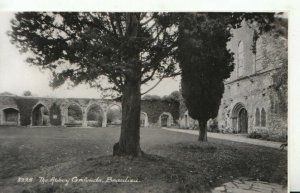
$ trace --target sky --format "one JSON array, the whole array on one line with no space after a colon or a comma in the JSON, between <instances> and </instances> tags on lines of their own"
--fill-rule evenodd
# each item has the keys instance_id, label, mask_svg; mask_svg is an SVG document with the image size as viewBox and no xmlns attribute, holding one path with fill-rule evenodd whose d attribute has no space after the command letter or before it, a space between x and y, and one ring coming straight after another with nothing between
<instances>
[{"instance_id":1,"label":"sky","mask_svg":"<svg viewBox=\"0 0 300 193\"><path fill-rule=\"evenodd\" d=\"M15 45L11 44L7 33L10 29L10 21L13 17L13 12L0 12L0 85L0 93L5 92L9 92L18 95L22 95L24 91L28 90L32 92L33 95L43 97L59 97L66 98L70 97L75 98L99 98L100 94L98 90L94 88L90 88L88 84L82 84L75 87L68 87L66 84L57 89L53 90L49 85L49 81L51 78L49 71L41 71L37 66L33 66L26 62L26 54L20 54ZM167 95L176 90L179 90L180 77L164 79L155 89L151 90L148 94L163 96L163 95ZM147 90L157 82L154 81L146 86L142 86L142 92Z\"/></svg>"}]
</instances>

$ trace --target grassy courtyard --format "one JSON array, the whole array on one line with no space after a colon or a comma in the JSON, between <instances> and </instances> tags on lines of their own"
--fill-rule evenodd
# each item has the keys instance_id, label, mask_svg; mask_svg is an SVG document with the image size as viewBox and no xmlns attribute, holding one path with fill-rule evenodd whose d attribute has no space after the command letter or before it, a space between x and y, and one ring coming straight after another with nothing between
<instances>
[{"instance_id":1,"label":"grassy courtyard","mask_svg":"<svg viewBox=\"0 0 300 193\"><path fill-rule=\"evenodd\" d=\"M141 128L141 145L146 155L140 158L124 157L126 158L112 157L112 146L118 140L120 129L116 127L100 128L61 128L57 127L49 128L30 128L0 127L0 190L6 193L24 192L52 193L73 192L81 193L102 192L208 192L212 188L241 176L275 183L286 184L287 172L287 152L264 147L209 138L209 142L197 142L197 136L169 131L158 128ZM81 179L101 179L103 182L77 182L66 184L65 180L74 178ZM53 177L59 179L54 183L41 183L39 176L49 180ZM20 177L24 179L33 177L32 182L17 182ZM136 182L130 183L124 182L114 183L119 180L130 179Z\"/></svg>"}]
</instances>

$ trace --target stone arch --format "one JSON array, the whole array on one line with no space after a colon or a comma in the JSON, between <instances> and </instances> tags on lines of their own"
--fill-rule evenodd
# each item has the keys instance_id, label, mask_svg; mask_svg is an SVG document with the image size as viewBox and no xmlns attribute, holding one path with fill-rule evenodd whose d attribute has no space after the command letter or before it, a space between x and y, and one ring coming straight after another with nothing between
<instances>
[{"instance_id":1,"label":"stone arch","mask_svg":"<svg viewBox=\"0 0 300 193\"><path fill-rule=\"evenodd\" d=\"M87 107L85 111L86 112L86 116L87 126L96 127L101 127L105 124L103 124L104 120L104 111L100 104L94 103L93 103L88 106Z\"/></svg>"},{"instance_id":2,"label":"stone arch","mask_svg":"<svg viewBox=\"0 0 300 193\"><path fill-rule=\"evenodd\" d=\"M107 108L106 117L107 115L107 124L118 125L122 124L121 123L122 117L122 109L121 105L117 103L112 103L114 104L110 104ZM112 110L114 109L116 110L115 106L116 107L117 107L119 112L115 111Z\"/></svg>"},{"instance_id":3,"label":"stone arch","mask_svg":"<svg viewBox=\"0 0 300 193\"><path fill-rule=\"evenodd\" d=\"M140 121L140 126L143 127L148 127L149 125L148 117L147 113L143 112L141 112Z\"/></svg>"},{"instance_id":4,"label":"stone arch","mask_svg":"<svg viewBox=\"0 0 300 193\"><path fill-rule=\"evenodd\" d=\"M65 124L67 125L76 126L82 126L83 124L83 113L84 113L82 108L81 108L80 104L76 103L70 103L66 108L66 120Z\"/></svg>"},{"instance_id":5,"label":"stone arch","mask_svg":"<svg viewBox=\"0 0 300 193\"><path fill-rule=\"evenodd\" d=\"M173 123L173 115L172 117L171 113L167 112L163 112L159 117L158 124L162 127L170 127Z\"/></svg>"},{"instance_id":6,"label":"stone arch","mask_svg":"<svg viewBox=\"0 0 300 193\"><path fill-rule=\"evenodd\" d=\"M19 109L18 109L14 107L5 107L7 108L3 108L0 113L0 124L3 125L19 125L20 123L20 113Z\"/></svg>"},{"instance_id":7,"label":"stone arch","mask_svg":"<svg viewBox=\"0 0 300 193\"><path fill-rule=\"evenodd\" d=\"M237 132L238 133L248 133L248 113L245 107L242 103L238 103L233 107L231 116L232 120L233 131Z\"/></svg>"},{"instance_id":8,"label":"stone arch","mask_svg":"<svg viewBox=\"0 0 300 193\"><path fill-rule=\"evenodd\" d=\"M31 114L31 126L45 126L50 125L50 117L49 119L50 112L47 106L44 104L40 102L33 106Z\"/></svg>"}]
</instances>

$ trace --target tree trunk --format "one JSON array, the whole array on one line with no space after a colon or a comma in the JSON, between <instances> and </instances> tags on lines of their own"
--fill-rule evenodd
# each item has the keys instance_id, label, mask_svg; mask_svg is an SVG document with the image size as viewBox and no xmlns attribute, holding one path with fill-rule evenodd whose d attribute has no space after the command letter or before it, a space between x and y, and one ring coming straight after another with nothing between
<instances>
[{"instance_id":1,"label":"tree trunk","mask_svg":"<svg viewBox=\"0 0 300 193\"><path fill-rule=\"evenodd\" d=\"M114 145L113 150L113 155L124 156L132 156L134 157L142 155L142 152L140 146L140 123L141 101L141 89L140 91L141 83L141 67L139 57L140 50L133 48L137 46L135 46L133 41L128 41L128 49L125 49L126 54L127 70L125 74L125 81L122 90L122 117L121 132L119 142ZM139 25L139 21L136 13L127 13L126 16L126 36L130 37L133 40L137 37Z\"/></svg>"},{"instance_id":2,"label":"tree trunk","mask_svg":"<svg viewBox=\"0 0 300 193\"><path fill-rule=\"evenodd\" d=\"M114 150L113 155L124 156L134 156L134 157L142 155L142 152L140 146L140 110L141 106L140 85L140 81L127 81L125 84L122 99L122 116L121 133L120 137L119 142L115 144L113 150Z\"/></svg>"},{"instance_id":3,"label":"tree trunk","mask_svg":"<svg viewBox=\"0 0 300 193\"><path fill-rule=\"evenodd\" d=\"M199 126L199 134L198 141L207 141L207 125L206 121L202 121L198 120Z\"/></svg>"}]
</instances>

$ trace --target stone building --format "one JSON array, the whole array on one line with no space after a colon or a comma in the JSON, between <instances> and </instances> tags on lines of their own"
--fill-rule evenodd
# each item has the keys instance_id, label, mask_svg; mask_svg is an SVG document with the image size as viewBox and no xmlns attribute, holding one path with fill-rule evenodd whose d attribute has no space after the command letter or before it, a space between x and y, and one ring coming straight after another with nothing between
<instances>
[{"instance_id":1,"label":"stone building","mask_svg":"<svg viewBox=\"0 0 300 193\"><path fill-rule=\"evenodd\" d=\"M4 96L0 94L0 125L38 126L70 126L85 127L89 126L96 127L105 127L109 124L121 124L121 103L118 101L102 99L72 98L57 98L35 97L25 97L9 95ZM141 107L141 127L147 127L150 125L154 125L166 127L169 127L174 125L179 116L179 106L178 102L173 101L152 101L142 100ZM116 112L109 113L114 109L113 111L119 110L117 117L112 118L108 117Z\"/></svg>"},{"instance_id":2,"label":"stone building","mask_svg":"<svg viewBox=\"0 0 300 193\"><path fill-rule=\"evenodd\" d=\"M287 90L280 90L277 85L278 77L282 75L287 68L287 24L285 20L276 21L275 29L258 37L254 31L255 26L250 26L244 22L241 28L232 31L233 35L232 39L228 42L227 46L234 54L234 59L235 67L229 78L224 82L225 86L225 90L221 102L217 118L218 130L222 132L237 133L256 133L268 135L268 137L276 140L285 138L287 134ZM184 106L180 112L180 124L181 128L189 128L193 121L189 116Z\"/></svg>"}]
</instances>

